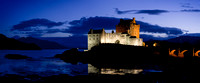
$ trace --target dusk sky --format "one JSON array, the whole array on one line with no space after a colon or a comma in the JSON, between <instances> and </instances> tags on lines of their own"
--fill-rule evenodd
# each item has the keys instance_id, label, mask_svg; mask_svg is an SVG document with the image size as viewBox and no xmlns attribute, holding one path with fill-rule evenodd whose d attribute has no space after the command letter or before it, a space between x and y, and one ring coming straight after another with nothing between
<instances>
[{"instance_id":1,"label":"dusk sky","mask_svg":"<svg viewBox=\"0 0 200 83\"><path fill-rule=\"evenodd\" d=\"M167 37L170 35L179 35L187 33L200 33L200 0L0 0L0 33L10 37L17 35L22 37L25 36L48 37L67 37L79 34L83 35L87 33L90 28L105 28L107 31L114 30L118 19L122 18L131 19L135 17L137 22L141 23L141 34L152 35L162 37Z\"/></svg>"}]
</instances>

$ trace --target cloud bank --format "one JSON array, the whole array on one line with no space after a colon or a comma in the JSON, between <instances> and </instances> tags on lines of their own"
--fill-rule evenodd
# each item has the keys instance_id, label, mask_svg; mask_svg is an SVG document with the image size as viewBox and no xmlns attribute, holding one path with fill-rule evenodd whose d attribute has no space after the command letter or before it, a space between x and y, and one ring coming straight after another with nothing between
<instances>
[{"instance_id":1,"label":"cloud bank","mask_svg":"<svg viewBox=\"0 0 200 83\"><path fill-rule=\"evenodd\" d=\"M80 35L84 36L88 33L89 29L100 29L104 28L106 30L115 30L116 26L119 22L121 18L109 17L101 17L95 16L97 17L88 17L90 18L82 17L82 18L78 20L74 20L67 23L62 22L58 22L48 21L46 18L46 22L40 21L42 20L37 20L39 22L36 22L36 20L33 20L24 21L16 25L15 24L11 30L11 31L15 31L15 33L22 34L27 34L28 36L47 37L67 37L71 36ZM140 24L140 32L141 32L145 35L151 35L155 37L168 37L168 35L179 35L184 33L184 31L178 28L172 27L162 27L157 25L153 25L145 22L139 21L136 20L137 23ZM126 20L130 20L132 19L127 19L126 17ZM161 34L161 36L158 35ZM35 22L32 22L33 21Z\"/></svg>"},{"instance_id":2,"label":"cloud bank","mask_svg":"<svg viewBox=\"0 0 200 83\"><path fill-rule=\"evenodd\" d=\"M23 21L20 23L16 25L15 24L11 30L14 31L12 30L26 31L27 31L31 29L31 27L39 27L43 26L49 28L56 26L64 25L63 24L63 22L54 22L47 19L30 19L32 20Z\"/></svg>"},{"instance_id":3,"label":"cloud bank","mask_svg":"<svg viewBox=\"0 0 200 83\"><path fill-rule=\"evenodd\" d=\"M185 10L181 10L181 12L200 12L200 9L183 9Z\"/></svg>"},{"instance_id":4,"label":"cloud bank","mask_svg":"<svg viewBox=\"0 0 200 83\"><path fill-rule=\"evenodd\" d=\"M190 3L181 3L181 7L186 8L193 8L193 5L192 7Z\"/></svg>"},{"instance_id":5,"label":"cloud bank","mask_svg":"<svg viewBox=\"0 0 200 83\"><path fill-rule=\"evenodd\" d=\"M115 26L119 23L120 19L121 18L109 17L92 17L86 18L84 17L79 20L75 20L70 22L70 23L72 26L68 29L70 33L76 34L80 34L87 33L91 28L95 29L99 29L104 28L107 30L115 30L116 27ZM168 27L163 27L156 25L151 25L151 24L140 21L135 21L141 26L140 31L142 32L159 33L174 34L174 35L183 34L183 31L182 30L178 28ZM131 20L130 18L129 20Z\"/></svg>"},{"instance_id":6,"label":"cloud bank","mask_svg":"<svg viewBox=\"0 0 200 83\"><path fill-rule=\"evenodd\" d=\"M63 36L62 34L66 34L67 35L63 35L67 37L71 35L70 34L69 32L68 35L65 33L61 32L66 30L64 29L67 29L66 24L65 22L57 22L51 21L47 19L40 19L36 18L38 19L32 19L20 22L19 24L13 25L13 26L11 30L13 32L17 35L29 36L36 37L46 37L48 33L49 37L51 36L54 37L53 35L58 36ZM56 32L60 32L61 33L56 33Z\"/></svg>"},{"instance_id":7,"label":"cloud bank","mask_svg":"<svg viewBox=\"0 0 200 83\"><path fill-rule=\"evenodd\" d=\"M115 12L118 14L126 14L130 13L135 14L145 14L154 15L158 15L162 13L167 13L170 11L164 10L155 9L153 10L130 10L122 11L117 8L115 8Z\"/></svg>"},{"instance_id":8,"label":"cloud bank","mask_svg":"<svg viewBox=\"0 0 200 83\"><path fill-rule=\"evenodd\" d=\"M154 15L158 15L162 13L166 13L170 11L164 10L160 10L156 9L154 10L139 10L135 13L138 14L145 14Z\"/></svg>"}]
</instances>

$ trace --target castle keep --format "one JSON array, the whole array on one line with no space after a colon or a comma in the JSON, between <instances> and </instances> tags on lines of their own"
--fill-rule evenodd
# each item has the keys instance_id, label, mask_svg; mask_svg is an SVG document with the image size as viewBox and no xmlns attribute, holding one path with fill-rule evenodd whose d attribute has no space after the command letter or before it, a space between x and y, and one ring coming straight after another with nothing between
<instances>
[{"instance_id":1,"label":"castle keep","mask_svg":"<svg viewBox=\"0 0 200 83\"><path fill-rule=\"evenodd\" d=\"M112 31L111 33L106 33L104 29L99 30L95 30L91 29L90 30L88 33L88 50L89 50L94 46L98 45L102 43L111 43L127 45L140 46L144 45L143 44L143 39L140 38L139 33L140 26L138 23L137 25L134 17L133 20L126 20L120 19L120 21L118 25L116 25L116 32Z\"/></svg>"}]
</instances>

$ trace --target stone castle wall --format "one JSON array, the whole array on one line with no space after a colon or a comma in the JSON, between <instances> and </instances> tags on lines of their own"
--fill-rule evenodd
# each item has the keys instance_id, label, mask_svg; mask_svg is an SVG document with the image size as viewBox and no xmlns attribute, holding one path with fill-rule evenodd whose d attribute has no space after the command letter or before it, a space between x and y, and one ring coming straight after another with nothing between
<instances>
[{"instance_id":1,"label":"stone castle wall","mask_svg":"<svg viewBox=\"0 0 200 83\"><path fill-rule=\"evenodd\" d=\"M88 49L89 51L92 47L100 44L101 36L101 34L88 34Z\"/></svg>"},{"instance_id":2,"label":"stone castle wall","mask_svg":"<svg viewBox=\"0 0 200 83\"><path fill-rule=\"evenodd\" d=\"M113 43L120 44L129 45L142 46L143 42L144 41L140 38L129 38L131 37L127 34L115 33L105 33L101 34L88 34L88 50L89 50L94 46L99 45L101 43Z\"/></svg>"},{"instance_id":3,"label":"stone castle wall","mask_svg":"<svg viewBox=\"0 0 200 83\"><path fill-rule=\"evenodd\" d=\"M115 33L105 33L103 36L102 34L101 43L113 43L120 44L129 45L142 46L143 40L140 38L129 38L132 37L127 34Z\"/></svg>"}]
</instances>

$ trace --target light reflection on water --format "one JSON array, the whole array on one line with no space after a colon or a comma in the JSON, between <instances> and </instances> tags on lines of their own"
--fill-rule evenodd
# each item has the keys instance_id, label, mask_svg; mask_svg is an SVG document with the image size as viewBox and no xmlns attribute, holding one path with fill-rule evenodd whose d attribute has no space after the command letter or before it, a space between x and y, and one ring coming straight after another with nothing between
<instances>
[{"instance_id":1,"label":"light reflection on water","mask_svg":"<svg viewBox=\"0 0 200 83\"><path fill-rule=\"evenodd\" d=\"M101 74L105 74L118 75L132 74L138 74L142 72L144 70L142 69L116 69L106 68L102 68L101 70Z\"/></svg>"},{"instance_id":2,"label":"light reflection on water","mask_svg":"<svg viewBox=\"0 0 200 83\"><path fill-rule=\"evenodd\" d=\"M122 69L124 68L119 69L107 68L101 68L97 69L99 68L92 66L94 65L88 64L88 73L91 74L89 73L103 74L115 75L119 75L134 74L144 74L150 72L150 73L157 72L164 72L162 70L154 69L149 69L143 68L145 69L140 68L134 69L135 68L131 69Z\"/></svg>"}]
</instances>

